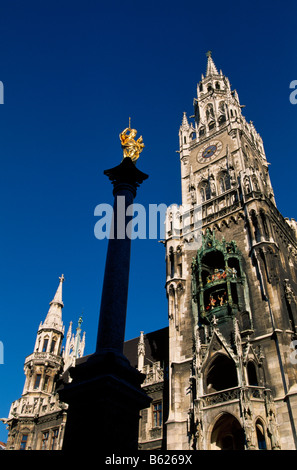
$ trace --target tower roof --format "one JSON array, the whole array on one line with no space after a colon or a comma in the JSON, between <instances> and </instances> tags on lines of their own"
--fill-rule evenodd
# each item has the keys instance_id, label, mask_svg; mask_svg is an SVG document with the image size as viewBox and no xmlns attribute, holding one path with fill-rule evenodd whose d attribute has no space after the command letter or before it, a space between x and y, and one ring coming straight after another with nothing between
<instances>
[{"instance_id":1,"label":"tower roof","mask_svg":"<svg viewBox=\"0 0 297 470\"><path fill-rule=\"evenodd\" d=\"M62 309L64 305L62 299L62 285L65 279L63 274L59 279L60 281L57 290L53 299L50 303L50 307L45 320L41 328L53 328L61 331L63 330L62 313Z\"/></svg>"},{"instance_id":2,"label":"tower roof","mask_svg":"<svg viewBox=\"0 0 297 470\"><path fill-rule=\"evenodd\" d=\"M213 52L209 51L206 53L207 59L208 57L207 64L206 77L210 76L211 75L218 75L218 71L216 67L212 58L212 53Z\"/></svg>"},{"instance_id":3,"label":"tower roof","mask_svg":"<svg viewBox=\"0 0 297 470\"><path fill-rule=\"evenodd\" d=\"M59 277L60 282L57 290L55 295L53 299L50 303L50 305L55 304L59 304L62 308L64 305L62 299L62 285L65 279L63 273L61 277Z\"/></svg>"}]
</instances>

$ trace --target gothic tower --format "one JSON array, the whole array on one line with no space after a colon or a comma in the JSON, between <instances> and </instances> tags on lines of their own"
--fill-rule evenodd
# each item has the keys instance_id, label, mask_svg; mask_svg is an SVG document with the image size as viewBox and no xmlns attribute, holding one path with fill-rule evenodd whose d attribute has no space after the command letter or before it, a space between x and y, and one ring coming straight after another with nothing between
<instances>
[{"instance_id":1,"label":"gothic tower","mask_svg":"<svg viewBox=\"0 0 297 470\"><path fill-rule=\"evenodd\" d=\"M85 334L81 340L80 334L81 318L78 326L76 336L71 336L71 324L67 336L66 350L62 352L62 344L65 328L62 321L62 309L64 305L62 298L62 287L65 277L62 275L56 292L44 321L40 323L33 353L25 358L24 371L26 377L22 397L12 403L8 419L4 420L8 426L9 432L7 446L7 450L57 450L61 449L65 429L67 405L60 402L56 389L57 380L68 367L75 365L75 359L82 356L84 351Z\"/></svg>"},{"instance_id":2,"label":"gothic tower","mask_svg":"<svg viewBox=\"0 0 297 470\"><path fill-rule=\"evenodd\" d=\"M169 414L167 422L167 449L297 449L296 427L297 411L296 360L294 350L297 322L296 300L297 288L296 268L297 226L294 220L285 219L277 209L262 140L252 122L246 122L236 90L232 90L228 78L217 70L209 51L206 72L197 86L197 96L194 100L194 121L190 122L184 113L179 133L182 193L182 205L169 207L166 217L166 290L168 298L169 332Z\"/></svg>"}]
</instances>

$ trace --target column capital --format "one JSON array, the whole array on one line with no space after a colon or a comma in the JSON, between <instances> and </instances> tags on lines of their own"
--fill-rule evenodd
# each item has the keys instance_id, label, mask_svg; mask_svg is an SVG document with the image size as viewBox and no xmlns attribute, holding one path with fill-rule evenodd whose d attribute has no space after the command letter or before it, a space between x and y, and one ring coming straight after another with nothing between
<instances>
[{"instance_id":1,"label":"column capital","mask_svg":"<svg viewBox=\"0 0 297 470\"><path fill-rule=\"evenodd\" d=\"M114 188L114 192L118 186L124 184L132 186L135 190L144 180L148 179L148 175L139 170L129 157L125 157L119 165L110 169L105 170L104 173L110 180L113 184Z\"/></svg>"}]
</instances>

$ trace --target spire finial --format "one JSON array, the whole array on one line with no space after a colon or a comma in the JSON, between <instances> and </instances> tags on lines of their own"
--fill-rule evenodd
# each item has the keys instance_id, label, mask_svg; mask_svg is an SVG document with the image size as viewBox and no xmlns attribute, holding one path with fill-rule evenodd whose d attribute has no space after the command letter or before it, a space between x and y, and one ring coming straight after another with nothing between
<instances>
[{"instance_id":1,"label":"spire finial","mask_svg":"<svg viewBox=\"0 0 297 470\"><path fill-rule=\"evenodd\" d=\"M50 307L43 325L43 327L48 327L57 329L63 331L62 313L62 309L64 305L62 299L62 285L65 279L63 273L59 278L60 282L54 297L50 303Z\"/></svg>"},{"instance_id":2,"label":"spire finial","mask_svg":"<svg viewBox=\"0 0 297 470\"><path fill-rule=\"evenodd\" d=\"M210 75L218 75L218 72L216 67L212 58L212 51L209 50L206 54L207 58L208 58L207 62L207 66L206 77Z\"/></svg>"},{"instance_id":3,"label":"spire finial","mask_svg":"<svg viewBox=\"0 0 297 470\"><path fill-rule=\"evenodd\" d=\"M64 274L62 274L59 278L60 282L57 290L55 295L53 299L50 303L51 304L55 303L60 305L63 306L62 295L62 285L65 280Z\"/></svg>"}]
</instances>

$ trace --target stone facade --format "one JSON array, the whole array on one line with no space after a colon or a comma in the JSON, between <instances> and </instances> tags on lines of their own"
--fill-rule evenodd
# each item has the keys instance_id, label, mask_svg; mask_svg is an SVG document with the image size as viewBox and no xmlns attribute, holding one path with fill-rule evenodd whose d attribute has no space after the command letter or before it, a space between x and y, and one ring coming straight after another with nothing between
<instances>
[{"instance_id":1,"label":"stone facade","mask_svg":"<svg viewBox=\"0 0 297 470\"><path fill-rule=\"evenodd\" d=\"M190 124L185 114L179 131L182 189L182 205L168 209L166 221L166 249L167 271L166 287L168 299L169 327L169 414L167 422L167 449L296 449L296 366L292 361L292 343L296 338L296 221L285 219L277 210L262 140L252 122L247 123L243 115L237 92L231 90L229 81L216 67L209 53L206 72L197 87L197 97L194 101L194 123Z\"/></svg>"},{"instance_id":2,"label":"stone facade","mask_svg":"<svg viewBox=\"0 0 297 470\"><path fill-rule=\"evenodd\" d=\"M142 385L147 394L152 400L149 408L146 408L140 411L139 434L139 450L147 450L166 449L166 429L165 425L168 414L168 354L169 350L168 346L168 327L145 335L141 332L140 337L124 343L124 355L129 359L130 364L146 375L146 377Z\"/></svg>"}]
</instances>

